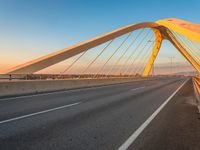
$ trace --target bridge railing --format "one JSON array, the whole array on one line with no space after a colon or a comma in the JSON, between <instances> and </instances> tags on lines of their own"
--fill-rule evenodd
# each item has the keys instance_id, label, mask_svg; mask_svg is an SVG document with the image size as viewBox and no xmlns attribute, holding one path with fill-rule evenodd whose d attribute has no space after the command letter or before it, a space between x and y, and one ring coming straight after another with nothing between
<instances>
[{"instance_id":1,"label":"bridge railing","mask_svg":"<svg viewBox=\"0 0 200 150\"><path fill-rule=\"evenodd\" d=\"M145 77L141 74L135 74L133 75L125 74L111 75L113 74L108 75L104 74L97 74L99 75L93 74L0 74L0 82L3 81L8 81L25 80L73 80L90 79L115 79L119 78L130 79L140 79L144 78L161 77L173 77L171 76L180 77L184 77L184 75L164 75L150 75L147 77Z\"/></svg>"},{"instance_id":2,"label":"bridge railing","mask_svg":"<svg viewBox=\"0 0 200 150\"><path fill-rule=\"evenodd\" d=\"M97 74L99 75L93 74L0 74L0 81L7 80L7 81L10 80L10 81L13 80L64 80L71 79L69 80L75 79L73 80L84 79L104 79L121 78L143 78L141 74L129 75L120 75L122 74L115 75ZM149 77L151 77L150 75Z\"/></svg>"},{"instance_id":3,"label":"bridge railing","mask_svg":"<svg viewBox=\"0 0 200 150\"><path fill-rule=\"evenodd\" d=\"M197 102L197 104L199 112L200 112L200 76L195 76L197 77L193 77L193 82L195 95Z\"/></svg>"}]
</instances>

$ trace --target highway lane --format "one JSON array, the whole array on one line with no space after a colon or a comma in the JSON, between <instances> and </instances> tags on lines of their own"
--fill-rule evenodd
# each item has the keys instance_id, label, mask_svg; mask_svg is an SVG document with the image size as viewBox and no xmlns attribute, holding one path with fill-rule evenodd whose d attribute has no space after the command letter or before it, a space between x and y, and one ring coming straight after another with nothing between
<instances>
[{"instance_id":1,"label":"highway lane","mask_svg":"<svg viewBox=\"0 0 200 150\"><path fill-rule=\"evenodd\" d=\"M0 100L0 149L115 149L119 148L134 131L170 96L186 79L172 78L163 78L158 80L141 81L98 87L80 89L51 93L42 95L20 97Z\"/></svg>"},{"instance_id":2,"label":"highway lane","mask_svg":"<svg viewBox=\"0 0 200 150\"><path fill-rule=\"evenodd\" d=\"M17 116L15 117L20 116L26 114L32 113L48 109L81 101L82 102L86 102L84 101L99 99L103 98L107 96L111 96L115 94L120 93L126 92L130 90L134 92L133 94L139 92L148 90L150 88L165 84L169 84L167 83L172 81L167 78L161 81L156 79L154 80L139 81L129 82L121 84L115 84L111 85L94 87L63 91L55 92L51 93L47 93L35 95L23 96L7 98L0 99L0 120L5 120L12 117ZM162 82L165 81L164 83Z\"/></svg>"}]
</instances>

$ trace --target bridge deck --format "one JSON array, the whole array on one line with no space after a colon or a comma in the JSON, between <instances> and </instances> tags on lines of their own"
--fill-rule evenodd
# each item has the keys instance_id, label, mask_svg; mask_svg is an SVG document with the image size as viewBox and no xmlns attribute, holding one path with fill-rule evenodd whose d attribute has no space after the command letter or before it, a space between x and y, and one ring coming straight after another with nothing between
<instances>
[{"instance_id":1,"label":"bridge deck","mask_svg":"<svg viewBox=\"0 0 200 150\"><path fill-rule=\"evenodd\" d=\"M126 83L101 87L96 87L84 89L80 89L43 95L30 96L7 99L0 100L0 149L8 150L12 149L30 149L34 150L39 149L60 149L116 149L120 147L158 108L185 82L185 78L163 78L158 80L137 81ZM191 83L188 82L169 102L144 130L129 149L198 149L200 136L199 137L200 125L196 107L188 103L193 100L193 91Z\"/></svg>"}]
</instances>

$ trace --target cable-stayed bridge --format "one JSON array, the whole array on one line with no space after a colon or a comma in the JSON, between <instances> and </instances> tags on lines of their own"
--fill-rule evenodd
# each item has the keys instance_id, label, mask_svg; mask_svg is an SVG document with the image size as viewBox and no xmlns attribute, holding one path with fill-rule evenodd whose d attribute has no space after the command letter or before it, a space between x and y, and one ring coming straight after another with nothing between
<instances>
[{"instance_id":1,"label":"cable-stayed bridge","mask_svg":"<svg viewBox=\"0 0 200 150\"><path fill-rule=\"evenodd\" d=\"M90 68L94 65L96 61L101 60L98 63L99 70L95 70L96 75L101 74L106 67L112 59L114 59L113 63L110 67L105 74L113 74L120 73L129 75L133 74L137 72L141 72L143 76L148 76L160 49L163 40L167 40L171 42L181 54L195 69L199 73L200 71L199 60L199 29L199 25L188 22L182 20L174 19L163 19L165 20L160 20L154 23L152 22L148 22L130 25L110 32L94 38L77 44L61 50L28 62L15 67L5 71L2 73L9 74L31 74L36 72L77 55L78 55L76 59L63 71L63 73L67 72L78 62L81 57L85 57L85 59L90 59L90 57L93 57L84 69L79 72L79 74L87 73ZM87 56L88 51L93 51L94 56ZM138 58L141 66L134 66ZM101 57L105 52L108 56L107 57L101 58ZM120 38L123 38L117 43L113 43ZM98 50L94 48L98 46ZM142 63L144 66L142 69ZM98 53L94 52L98 51Z\"/></svg>"},{"instance_id":2,"label":"cable-stayed bridge","mask_svg":"<svg viewBox=\"0 0 200 150\"><path fill-rule=\"evenodd\" d=\"M0 84L0 149L115 149L124 150L127 149L153 149L199 149L200 131L199 113L200 107L200 81L199 77L200 69L200 25L185 21L173 18L169 18L152 22L147 22L129 25L104 34L91 39L16 66L2 72L1 78L4 78ZM172 75L172 61L173 57L170 57L171 63L171 74L162 76L155 75L155 63L164 40L168 40L191 66L195 71L197 75L191 77L179 76ZM55 80L49 80L43 79L31 80L38 74L36 73L66 60L67 64L58 75L55 76ZM22 79L29 79L27 80L13 80L13 78Z\"/></svg>"}]
</instances>

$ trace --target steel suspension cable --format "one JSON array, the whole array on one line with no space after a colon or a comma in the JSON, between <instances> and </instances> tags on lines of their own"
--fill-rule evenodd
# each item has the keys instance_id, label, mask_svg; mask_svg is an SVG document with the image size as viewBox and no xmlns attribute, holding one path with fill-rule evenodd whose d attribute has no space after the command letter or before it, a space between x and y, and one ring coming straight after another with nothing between
<instances>
[{"instance_id":1,"label":"steel suspension cable","mask_svg":"<svg viewBox=\"0 0 200 150\"><path fill-rule=\"evenodd\" d=\"M200 56L200 50L199 50L195 47L193 46L190 40L183 38L185 42L186 44L187 42L187 44L190 48L194 50L195 54L197 54L199 58Z\"/></svg>"},{"instance_id":2,"label":"steel suspension cable","mask_svg":"<svg viewBox=\"0 0 200 150\"><path fill-rule=\"evenodd\" d=\"M114 67L113 66L110 71L112 74L113 68L118 65L118 64L124 56L135 42L138 37L140 36L144 29L142 29L141 31L140 29L140 33L139 31L135 37L134 37L132 41L125 50L123 54L119 57L119 59L115 62ZM118 70L118 69L117 68L117 70ZM108 73L109 75L109 72Z\"/></svg>"},{"instance_id":3,"label":"steel suspension cable","mask_svg":"<svg viewBox=\"0 0 200 150\"><path fill-rule=\"evenodd\" d=\"M191 44L191 46L192 44L194 48L195 47L200 53L200 49L193 41L189 40Z\"/></svg>"},{"instance_id":4,"label":"steel suspension cable","mask_svg":"<svg viewBox=\"0 0 200 150\"><path fill-rule=\"evenodd\" d=\"M195 50L191 48L191 47L186 40L187 39L182 38L182 40L187 46L188 48L189 46L190 50L194 52L193 54L196 53L194 54L199 55ZM196 57L199 58L199 57L200 56ZM179 36L181 37L180 34Z\"/></svg>"},{"instance_id":5,"label":"steel suspension cable","mask_svg":"<svg viewBox=\"0 0 200 150\"><path fill-rule=\"evenodd\" d=\"M134 58L131 64L129 67L128 66L124 73L126 73L127 72L129 76L130 71L128 71L130 66L132 66L133 66L134 63L141 54L148 44L149 43L149 39L142 48L140 52L136 55L135 60ZM152 39L153 35L153 33L150 38L150 41ZM131 69L131 71L132 71L132 70Z\"/></svg>"},{"instance_id":6,"label":"steel suspension cable","mask_svg":"<svg viewBox=\"0 0 200 150\"><path fill-rule=\"evenodd\" d=\"M148 48L147 46L147 51L148 52L144 51L145 52L141 58L140 60L142 63L141 62L142 66L144 62L145 62L146 58L150 52L150 50L149 50L153 44L152 42L149 46ZM137 63L138 65L136 65L136 69L132 72L134 73L139 72L139 70L143 67L139 67L139 62Z\"/></svg>"},{"instance_id":7,"label":"steel suspension cable","mask_svg":"<svg viewBox=\"0 0 200 150\"><path fill-rule=\"evenodd\" d=\"M192 55L196 61L199 61L199 58L197 57L196 56L193 51L193 50L190 49L190 47L188 47L186 43L182 40L182 38L177 35L176 37L179 39L183 46L184 45L186 49L187 47L188 52L189 50L190 55ZM174 32L174 34L175 34L175 33Z\"/></svg>"},{"instance_id":8,"label":"steel suspension cable","mask_svg":"<svg viewBox=\"0 0 200 150\"><path fill-rule=\"evenodd\" d=\"M90 64L89 62L89 65L85 68L87 69L83 70L84 71L80 74L83 74L93 65L91 64L95 64L94 63L101 55L111 44L114 40L114 39L110 41L100 52L93 60Z\"/></svg>"},{"instance_id":9,"label":"steel suspension cable","mask_svg":"<svg viewBox=\"0 0 200 150\"><path fill-rule=\"evenodd\" d=\"M190 50L190 54L192 54L197 61L200 61L200 59L197 57L196 56L193 51L194 50L189 49L191 48L187 46L187 45L180 36L181 35L179 35L176 33L172 31L174 34L185 47L188 48L189 52Z\"/></svg>"},{"instance_id":10,"label":"steel suspension cable","mask_svg":"<svg viewBox=\"0 0 200 150\"><path fill-rule=\"evenodd\" d=\"M149 47L147 47L148 43L150 42L153 37L153 35L151 35L150 40L148 40L142 49L140 53L138 53L137 57L134 59L131 66L133 66L134 62L136 62L137 58L138 60L140 56L143 52L145 52L146 46L148 51L148 49L149 49L152 43L151 43ZM136 66L136 67L135 71L134 68L130 69L130 70L128 74L129 76L133 71L135 73L137 68L140 66ZM145 55L145 53L143 54ZM143 57L144 57L144 56L143 55ZM138 63L137 62L137 64L138 64Z\"/></svg>"},{"instance_id":11,"label":"steel suspension cable","mask_svg":"<svg viewBox=\"0 0 200 150\"><path fill-rule=\"evenodd\" d=\"M152 48L153 44L152 42L148 49L148 51L144 57L142 61L143 61L142 66L144 67L139 68L138 73L142 72L141 73L141 75L144 70L145 68L145 63L146 61L144 60L147 60L149 55L150 55L152 51L150 51L153 47Z\"/></svg>"},{"instance_id":12,"label":"steel suspension cable","mask_svg":"<svg viewBox=\"0 0 200 150\"><path fill-rule=\"evenodd\" d=\"M69 70L82 56L87 52L87 50L85 51L78 57L65 69L62 73L62 74Z\"/></svg>"},{"instance_id":13,"label":"steel suspension cable","mask_svg":"<svg viewBox=\"0 0 200 150\"><path fill-rule=\"evenodd\" d=\"M150 30L147 31L149 32L146 32L144 36L140 42L138 44L133 50L132 52L123 64L123 65L121 66L126 66L129 61L133 56L142 43L145 38L147 37L150 32ZM120 71L121 73L122 67L119 69L119 73ZM142 33L144 30L143 28Z\"/></svg>"},{"instance_id":14,"label":"steel suspension cable","mask_svg":"<svg viewBox=\"0 0 200 150\"><path fill-rule=\"evenodd\" d=\"M115 48L115 50L105 63L103 65L96 74L95 77L98 76L99 73L103 70L106 65L110 60L117 52L126 41L130 36L132 33L131 31L127 36L121 43L117 48L116 50Z\"/></svg>"},{"instance_id":15,"label":"steel suspension cable","mask_svg":"<svg viewBox=\"0 0 200 150\"><path fill-rule=\"evenodd\" d=\"M190 40L188 40L190 44L197 52L198 53L200 53L200 48L196 45Z\"/></svg>"}]
</instances>

